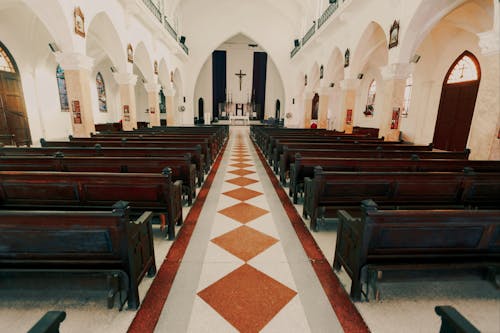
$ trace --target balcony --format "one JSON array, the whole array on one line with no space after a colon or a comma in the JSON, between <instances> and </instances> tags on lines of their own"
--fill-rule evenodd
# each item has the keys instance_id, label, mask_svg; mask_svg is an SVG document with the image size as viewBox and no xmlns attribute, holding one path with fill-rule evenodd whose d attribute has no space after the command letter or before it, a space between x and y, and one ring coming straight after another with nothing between
<instances>
[{"instance_id":1,"label":"balcony","mask_svg":"<svg viewBox=\"0 0 500 333\"><path fill-rule=\"evenodd\" d=\"M335 3L330 4L318 20L318 29L323 25L338 8L339 7L338 2L333 2Z\"/></svg>"},{"instance_id":2,"label":"balcony","mask_svg":"<svg viewBox=\"0 0 500 333\"><path fill-rule=\"evenodd\" d=\"M314 34L316 30L316 24L314 21L314 23L309 29L303 37L302 40L302 46L304 46L310 39Z\"/></svg>"},{"instance_id":3,"label":"balcony","mask_svg":"<svg viewBox=\"0 0 500 333\"><path fill-rule=\"evenodd\" d=\"M142 0L143 2L146 6L157 19L161 24L162 20L162 15L159 8L157 7L155 3L152 2L152 0Z\"/></svg>"}]
</instances>

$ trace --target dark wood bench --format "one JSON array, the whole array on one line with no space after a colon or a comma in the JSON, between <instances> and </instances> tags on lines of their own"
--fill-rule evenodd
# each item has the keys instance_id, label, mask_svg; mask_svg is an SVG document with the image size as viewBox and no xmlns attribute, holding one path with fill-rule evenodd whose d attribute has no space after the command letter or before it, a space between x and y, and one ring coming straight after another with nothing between
<instances>
[{"instance_id":1,"label":"dark wood bench","mask_svg":"<svg viewBox=\"0 0 500 333\"><path fill-rule=\"evenodd\" d=\"M297 152L294 163L290 163L289 193L292 198L294 203L297 203L298 194L303 191L304 179L307 177L312 178L314 175L314 167L319 166L325 171L380 172L397 171L418 172L445 171L459 172L468 167L473 169L478 172L500 172L500 161L486 160L469 160L459 159L455 160L443 159L420 159L416 157L408 159L348 158L331 158L303 157Z\"/></svg>"},{"instance_id":2,"label":"dark wood bench","mask_svg":"<svg viewBox=\"0 0 500 333\"><path fill-rule=\"evenodd\" d=\"M361 276L366 276L367 289L365 295L369 294L370 286L377 295L376 283L378 271L391 270L440 269L448 270L465 268L492 269L500 267L500 210L379 210L376 203L371 200L364 200L361 205L362 217L357 219L344 210L340 210L338 214L339 220L333 268L338 271L343 266L352 281L350 295L354 300L360 300L362 292Z\"/></svg>"},{"instance_id":3,"label":"dark wood bench","mask_svg":"<svg viewBox=\"0 0 500 333\"><path fill-rule=\"evenodd\" d=\"M432 151L433 147L432 144L426 145L415 145L398 143L394 143L386 141L383 143L367 143L363 142L347 143L321 143L303 142L305 143L291 142L277 140L276 146L272 154L270 164L275 166L275 172L277 173L279 165L280 157L284 152L285 145L289 149L295 149L299 150L304 149L333 150L362 150L367 151L371 150L378 151L406 151L421 152Z\"/></svg>"},{"instance_id":4,"label":"dark wood bench","mask_svg":"<svg viewBox=\"0 0 500 333\"><path fill-rule=\"evenodd\" d=\"M120 309L127 300L130 309L137 309L140 304L138 286L144 275L155 276L156 270L151 222L152 212L143 212L137 220L131 220L129 202L119 201L112 206L112 211L79 211L66 211L0 210L0 263L2 271L29 271L68 272L86 274L100 272L108 275L108 307L112 307L117 294L126 296L120 300ZM80 280L80 287L85 286L85 280Z\"/></svg>"},{"instance_id":5,"label":"dark wood bench","mask_svg":"<svg viewBox=\"0 0 500 333\"><path fill-rule=\"evenodd\" d=\"M131 140L124 139L115 141L111 140L103 140L83 138L77 138L70 141L46 141L45 139L41 139L41 146L44 147L94 147L97 145L104 148L112 148L116 147L131 148L190 148L201 147L201 153L205 158L204 164L206 168L205 172L207 172L212 162L212 153L208 144L208 140L200 140L195 142L175 141L153 141Z\"/></svg>"},{"instance_id":6,"label":"dark wood bench","mask_svg":"<svg viewBox=\"0 0 500 333\"><path fill-rule=\"evenodd\" d=\"M480 333L480 331L475 327L462 315L452 306L436 306L435 309L436 314L441 317L441 325L439 333Z\"/></svg>"},{"instance_id":7,"label":"dark wood bench","mask_svg":"<svg viewBox=\"0 0 500 333\"><path fill-rule=\"evenodd\" d=\"M63 322L66 317L66 312L62 311L48 311L27 333L59 333L60 324Z\"/></svg>"},{"instance_id":8,"label":"dark wood bench","mask_svg":"<svg viewBox=\"0 0 500 333\"><path fill-rule=\"evenodd\" d=\"M337 210L358 207L358 203L363 200L371 198L387 209L401 209L407 207L418 209L475 207L483 209L490 208L500 209L500 173L475 173L468 170L461 172L325 172L321 167L316 167L313 180L306 178L304 186L305 190L303 213L304 218L310 217L310 228L317 231L318 221L337 216Z\"/></svg>"},{"instance_id":9,"label":"dark wood bench","mask_svg":"<svg viewBox=\"0 0 500 333\"><path fill-rule=\"evenodd\" d=\"M117 147L108 147L104 148L99 145L92 147L48 147L24 148L0 147L0 156L25 156L29 155L52 156L60 152L65 156L89 156L112 157L173 157L175 156L180 157L190 153L192 163L196 165L197 176L199 187L203 182L204 176L206 168L205 167L204 156L201 152L201 147L179 148L143 148L133 147L129 148Z\"/></svg>"},{"instance_id":10,"label":"dark wood bench","mask_svg":"<svg viewBox=\"0 0 500 333\"><path fill-rule=\"evenodd\" d=\"M170 240L175 239L175 224L182 225L182 206L181 199L182 181L171 182L171 169L165 168L161 174L134 173L60 172L10 171L0 171L0 209L31 209L56 210L86 210L105 209L117 201L122 200L129 201L133 214L141 214L144 210L156 212L160 220L162 231L166 232Z\"/></svg>"},{"instance_id":11,"label":"dark wood bench","mask_svg":"<svg viewBox=\"0 0 500 333\"><path fill-rule=\"evenodd\" d=\"M383 150L330 150L308 149L296 149L285 146L284 151L280 158L279 169L279 174L280 180L284 185L290 170L290 165L295 162L295 157L298 152L303 157L336 158L373 158L408 159L412 158L417 159L467 159L471 151L467 149L462 152L440 151L426 151L396 150L385 151Z\"/></svg>"},{"instance_id":12,"label":"dark wood bench","mask_svg":"<svg viewBox=\"0 0 500 333\"><path fill-rule=\"evenodd\" d=\"M161 173L164 168L169 167L172 172L172 181L182 180L183 194L187 197L187 205L191 205L193 200L196 196L196 166L191 163L191 157L189 153L183 156L151 157L106 157L98 156L94 157L82 156L65 156L61 153L57 153L53 156L0 156L0 171L49 171L72 172L101 172L124 173Z\"/></svg>"}]
</instances>

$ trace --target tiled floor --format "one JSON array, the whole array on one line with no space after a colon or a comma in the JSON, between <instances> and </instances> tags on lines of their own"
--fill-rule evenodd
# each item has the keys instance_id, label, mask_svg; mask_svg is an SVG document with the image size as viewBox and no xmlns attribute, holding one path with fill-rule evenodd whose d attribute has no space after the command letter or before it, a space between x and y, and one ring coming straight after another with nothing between
<instances>
[{"instance_id":1,"label":"tiled floor","mask_svg":"<svg viewBox=\"0 0 500 333\"><path fill-rule=\"evenodd\" d=\"M343 332L335 315L288 221L282 206L255 152L248 135L248 127L233 127L227 149L205 204L167 301L156 328L156 332L317 332L322 331Z\"/></svg>"}]
</instances>

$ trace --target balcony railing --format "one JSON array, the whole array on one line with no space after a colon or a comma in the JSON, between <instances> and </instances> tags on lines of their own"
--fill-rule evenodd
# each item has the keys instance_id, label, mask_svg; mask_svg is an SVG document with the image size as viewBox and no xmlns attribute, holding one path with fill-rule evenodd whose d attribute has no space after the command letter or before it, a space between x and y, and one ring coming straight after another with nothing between
<instances>
[{"instance_id":1,"label":"balcony railing","mask_svg":"<svg viewBox=\"0 0 500 333\"><path fill-rule=\"evenodd\" d=\"M161 24L162 20L162 16L160 10L152 0L142 0L145 5L158 20Z\"/></svg>"},{"instance_id":2,"label":"balcony railing","mask_svg":"<svg viewBox=\"0 0 500 333\"><path fill-rule=\"evenodd\" d=\"M304 46L307 42L314 34L316 30L316 24L315 22L303 37L302 40L302 46Z\"/></svg>"},{"instance_id":3,"label":"balcony railing","mask_svg":"<svg viewBox=\"0 0 500 333\"><path fill-rule=\"evenodd\" d=\"M294 47L294 48L291 52L290 57L292 58L297 54L301 47L299 44L298 46Z\"/></svg>"},{"instance_id":4,"label":"balcony railing","mask_svg":"<svg viewBox=\"0 0 500 333\"><path fill-rule=\"evenodd\" d=\"M335 3L330 4L318 20L318 30L338 8L339 6L338 2L333 2Z\"/></svg>"},{"instance_id":5,"label":"balcony railing","mask_svg":"<svg viewBox=\"0 0 500 333\"><path fill-rule=\"evenodd\" d=\"M179 44L186 54L187 55L189 54L189 50L187 46L185 44L181 43L179 43Z\"/></svg>"},{"instance_id":6,"label":"balcony railing","mask_svg":"<svg viewBox=\"0 0 500 333\"><path fill-rule=\"evenodd\" d=\"M173 27L172 27L168 21L166 16L164 16L163 24L165 28L176 41L177 39L177 33Z\"/></svg>"}]
</instances>

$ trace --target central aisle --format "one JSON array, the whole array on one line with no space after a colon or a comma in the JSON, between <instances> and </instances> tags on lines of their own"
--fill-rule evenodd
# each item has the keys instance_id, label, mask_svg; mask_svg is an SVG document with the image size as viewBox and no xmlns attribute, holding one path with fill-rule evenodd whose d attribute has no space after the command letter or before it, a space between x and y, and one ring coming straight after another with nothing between
<instances>
[{"instance_id":1,"label":"central aisle","mask_svg":"<svg viewBox=\"0 0 500 333\"><path fill-rule=\"evenodd\" d=\"M284 209L251 143L248 127L232 127L228 145L206 200L155 330L161 332L343 332L341 327L308 259L288 219Z\"/></svg>"}]
</instances>

